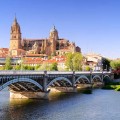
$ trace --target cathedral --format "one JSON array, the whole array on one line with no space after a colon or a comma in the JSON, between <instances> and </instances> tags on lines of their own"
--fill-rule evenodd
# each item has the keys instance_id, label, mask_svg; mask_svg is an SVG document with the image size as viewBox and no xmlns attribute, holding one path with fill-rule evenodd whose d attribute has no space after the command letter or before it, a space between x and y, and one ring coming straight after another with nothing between
<instances>
[{"instance_id":1,"label":"cathedral","mask_svg":"<svg viewBox=\"0 0 120 120\"><path fill-rule=\"evenodd\" d=\"M48 56L53 55L64 55L65 53L72 52L72 53L77 52L81 52L81 50L77 45L76 47L75 43L71 42L70 41L65 39L59 38L57 28L56 30L55 25L50 31L50 33L48 38L44 39L22 39L22 36L20 27L19 23L18 23L16 18L15 18L13 23L11 27L10 40L9 54L12 56L30 55L43 55L43 54Z\"/></svg>"}]
</instances>

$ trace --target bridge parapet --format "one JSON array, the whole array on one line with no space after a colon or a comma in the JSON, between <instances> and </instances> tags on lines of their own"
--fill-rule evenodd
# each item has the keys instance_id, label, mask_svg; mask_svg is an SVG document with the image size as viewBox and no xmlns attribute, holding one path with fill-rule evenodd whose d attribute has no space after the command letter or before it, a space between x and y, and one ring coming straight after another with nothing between
<instances>
[{"instance_id":1,"label":"bridge parapet","mask_svg":"<svg viewBox=\"0 0 120 120\"><path fill-rule=\"evenodd\" d=\"M28 71L24 70L26 71L22 70L24 71L18 71L14 70L10 71L12 70L7 70L3 71L0 71L0 75L24 75L22 74L26 75L31 74L31 75L38 74L44 74L44 71Z\"/></svg>"},{"instance_id":2,"label":"bridge parapet","mask_svg":"<svg viewBox=\"0 0 120 120\"><path fill-rule=\"evenodd\" d=\"M46 71L47 74L73 74L73 72L76 74L111 74L111 72L103 71L104 72L98 71ZM45 74L45 71L41 71L29 70L31 71L26 70L22 70L18 71L14 70L0 70L0 75L3 74L13 74L11 75L18 74L32 74L30 75L37 74Z\"/></svg>"},{"instance_id":3,"label":"bridge parapet","mask_svg":"<svg viewBox=\"0 0 120 120\"><path fill-rule=\"evenodd\" d=\"M104 72L94 71L67 71L69 72L63 71L18 71L12 70L14 71L0 71L0 90L1 90L5 87L1 87L5 84L7 87L7 85L12 88L19 90L32 90L37 91L41 90L43 92L47 91L48 87L74 87L78 84L84 83L85 84L92 84L94 82L98 81L103 82L103 79L106 78L111 78L112 75L114 75L110 73L112 72L102 71ZM13 83L9 81L14 81ZM40 86L37 85L39 84ZM33 82L34 81L36 82ZM7 83L8 82L10 83Z\"/></svg>"}]
</instances>

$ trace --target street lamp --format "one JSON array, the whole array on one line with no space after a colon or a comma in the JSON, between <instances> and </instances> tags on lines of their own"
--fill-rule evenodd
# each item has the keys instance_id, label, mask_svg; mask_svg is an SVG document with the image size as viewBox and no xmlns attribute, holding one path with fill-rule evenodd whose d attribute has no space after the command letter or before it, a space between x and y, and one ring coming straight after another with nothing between
<instances>
[{"instance_id":1,"label":"street lamp","mask_svg":"<svg viewBox=\"0 0 120 120\"><path fill-rule=\"evenodd\" d=\"M107 64L106 66L106 72L107 70Z\"/></svg>"},{"instance_id":2,"label":"street lamp","mask_svg":"<svg viewBox=\"0 0 120 120\"><path fill-rule=\"evenodd\" d=\"M103 62L101 65L101 69L103 72Z\"/></svg>"},{"instance_id":3,"label":"street lamp","mask_svg":"<svg viewBox=\"0 0 120 120\"><path fill-rule=\"evenodd\" d=\"M110 73L112 70L112 68L110 66L109 69Z\"/></svg>"},{"instance_id":4,"label":"street lamp","mask_svg":"<svg viewBox=\"0 0 120 120\"><path fill-rule=\"evenodd\" d=\"M23 57L21 52L21 68L20 68L22 72L23 67L22 69L23 65L23 60L22 56Z\"/></svg>"}]
</instances>

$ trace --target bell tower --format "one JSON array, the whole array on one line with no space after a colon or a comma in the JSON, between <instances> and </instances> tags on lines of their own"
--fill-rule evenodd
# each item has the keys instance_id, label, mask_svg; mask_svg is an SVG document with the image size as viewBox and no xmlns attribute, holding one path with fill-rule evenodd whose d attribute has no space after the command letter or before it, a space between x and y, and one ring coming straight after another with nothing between
<instances>
[{"instance_id":1,"label":"bell tower","mask_svg":"<svg viewBox=\"0 0 120 120\"><path fill-rule=\"evenodd\" d=\"M13 49L21 49L21 32L20 27L17 21L16 16L14 20L14 21L11 27L10 40L10 44L9 51L11 51Z\"/></svg>"},{"instance_id":2,"label":"bell tower","mask_svg":"<svg viewBox=\"0 0 120 120\"><path fill-rule=\"evenodd\" d=\"M56 43L59 38L58 36L58 32L55 27L55 26L50 30L49 43L50 41L50 46L51 54L54 54L56 51Z\"/></svg>"}]
</instances>

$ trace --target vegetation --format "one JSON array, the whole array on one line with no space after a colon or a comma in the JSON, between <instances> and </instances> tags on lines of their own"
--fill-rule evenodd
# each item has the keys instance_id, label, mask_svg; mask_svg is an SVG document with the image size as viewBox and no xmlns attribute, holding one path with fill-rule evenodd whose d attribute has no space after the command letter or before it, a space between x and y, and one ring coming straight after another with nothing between
<instances>
[{"instance_id":1,"label":"vegetation","mask_svg":"<svg viewBox=\"0 0 120 120\"><path fill-rule=\"evenodd\" d=\"M82 69L82 57L81 53L75 52L77 53L67 53L66 56L66 63L65 63L67 67L68 70L74 71L78 71Z\"/></svg>"},{"instance_id":2,"label":"vegetation","mask_svg":"<svg viewBox=\"0 0 120 120\"><path fill-rule=\"evenodd\" d=\"M21 69L21 65L17 65L13 68L16 70L20 70Z\"/></svg>"},{"instance_id":3,"label":"vegetation","mask_svg":"<svg viewBox=\"0 0 120 120\"><path fill-rule=\"evenodd\" d=\"M90 71L90 67L88 66L86 66L85 70L88 71Z\"/></svg>"},{"instance_id":4,"label":"vegetation","mask_svg":"<svg viewBox=\"0 0 120 120\"><path fill-rule=\"evenodd\" d=\"M110 64L113 70L114 68L114 70L120 68L120 60L114 60L110 62Z\"/></svg>"},{"instance_id":5,"label":"vegetation","mask_svg":"<svg viewBox=\"0 0 120 120\"><path fill-rule=\"evenodd\" d=\"M50 66L50 71L57 71L58 69L56 61L54 64L53 62Z\"/></svg>"},{"instance_id":6,"label":"vegetation","mask_svg":"<svg viewBox=\"0 0 120 120\"><path fill-rule=\"evenodd\" d=\"M112 90L120 91L120 82L110 82L106 84L103 88L103 89Z\"/></svg>"},{"instance_id":7,"label":"vegetation","mask_svg":"<svg viewBox=\"0 0 120 120\"><path fill-rule=\"evenodd\" d=\"M49 71L49 64L45 63L47 64L44 63L40 66L39 66L37 70L45 70Z\"/></svg>"},{"instance_id":8,"label":"vegetation","mask_svg":"<svg viewBox=\"0 0 120 120\"><path fill-rule=\"evenodd\" d=\"M0 66L0 70L4 70L4 67L2 66Z\"/></svg>"},{"instance_id":9,"label":"vegetation","mask_svg":"<svg viewBox=\"0 0 120 120\"><path fill-rule=\"evenodd\" d=\"M56 61L55 63L49 64L45 64L45 63L41 65L35 66L35 68L33 69L38 70L42 70L53 71L57 71L58 69Z\"/></svg>"},{"instance_id":10,"label":"vegetation","mask_svg":"<svg viewBox=\"0 0 120 120\"><path fill-rule=\"evenodd\" d=\"M110 67L110 60L106 58L103 58L102 61L103 66L103 70L105 70L109 71Z\"/></svg>"},{"instance_id":11,"label":"vegetation","mask_svg":"<svg viewBox=\"0 0 120 120\"><path fill-rule=\"evenodd\" d=\"M5 63L4 70L11 70L12 68L11 62L11 58L9 57L7 57Z\"/></svg>"},{"instance_id":12,"label":"vegetation","mask_svg":"<svg viewBox=\"0 0 120 120\"><path fill-rule=\"evenodd\" d=\"M107 85L103 87L103 89L107 89L112 90L120 91L120 85Z\"/></svg>"},{"instance_id":13,"label":"vegetation","mask_svg":"<svg viewBox=\"0 0 120 120\"><path fill-rule=\"evenodd\" d=\"M114 60L110 62L111 67L112 67L115 79L116 79L120 78L120 60Z\"/></svg>"},{"instance_id":14,"label":"vegetation","mask_svg":"<svg viewBox=\"0 0 120 120\"><path fill-rule=\"evenodd\" d=\"M36 68L33 66L24 65L22 70L34 70Z\"/></svg>"}]
</instances>

